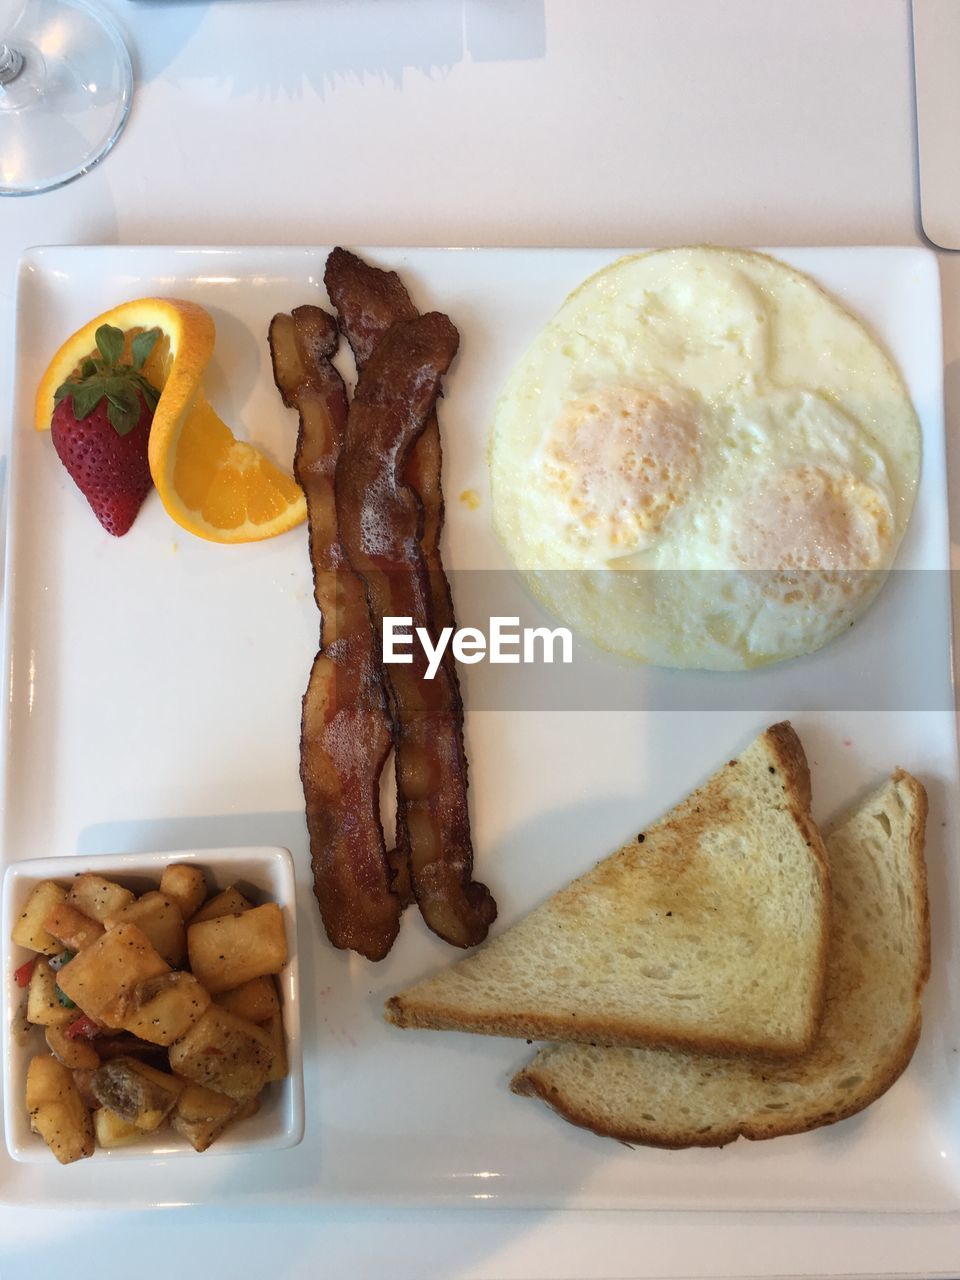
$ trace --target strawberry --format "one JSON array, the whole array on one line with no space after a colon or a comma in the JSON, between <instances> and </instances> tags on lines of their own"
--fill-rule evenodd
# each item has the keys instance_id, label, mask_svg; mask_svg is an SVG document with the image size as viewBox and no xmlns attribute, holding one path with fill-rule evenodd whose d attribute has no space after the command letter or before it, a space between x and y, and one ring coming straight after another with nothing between
<instances>
[{"instance_id":1,"label":"strawberry","mask_svg":"<svg viewBox=\"0 0 960 1280\"><path fill-rule=\"evenodd\" d=\"M150 426L160 393L143 377L142 368L159 335L157 328L138 334L131 343L131 363L122 363L125 342L122 330L103 324L95 333L99 359L89 358L55 393L55 408L51 423L52 440L58 456L104 528L116 537L127 533L152 485L147 455Z\"/></svg>"}]
</instances>

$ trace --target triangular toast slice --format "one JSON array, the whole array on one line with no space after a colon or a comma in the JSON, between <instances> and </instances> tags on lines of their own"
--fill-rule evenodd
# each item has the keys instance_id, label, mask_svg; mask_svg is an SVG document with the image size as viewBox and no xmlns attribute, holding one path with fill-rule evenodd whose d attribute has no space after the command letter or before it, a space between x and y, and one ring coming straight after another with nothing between
<instances>
[{"instance_id":1,"label":"triangular toast slice","mask_svg":"<svg viewBox=\"0 0 960 1280\"><path fill-rule=\"evenodd\" d=\"M616 1045L662 1045L776 1057L796 1056L811 1046L821 1014L829 923L829 882L823 843L810 814L810 772L797 734L787 722L772 726L671 812L471 956L387 1001L387 1019L399 1026L469 1031L498 1035Z\"/></svg>"},{"instance_id":2,"label":"triangular toast slice","mask_svg":"<svg viewBox=\"0 0 960 1280\"><path fill-rule=\"evenodd\" d=\"M540 1096L571 1122L625 1141L667 1147L718 1146L743 1135L754 1140L810 1130L857 1113L888 1089L909 1063L920 1033L921 995L931 960L923 843L927 805L923 786L902 770L850 814L826 839L833 886L834 910L824 1018L815 1044L809 1055L785 1065L658 1050L602 1049L579 1044L544 1048L513 1081L514 1092Z\"/></svg>"}]
</instances>

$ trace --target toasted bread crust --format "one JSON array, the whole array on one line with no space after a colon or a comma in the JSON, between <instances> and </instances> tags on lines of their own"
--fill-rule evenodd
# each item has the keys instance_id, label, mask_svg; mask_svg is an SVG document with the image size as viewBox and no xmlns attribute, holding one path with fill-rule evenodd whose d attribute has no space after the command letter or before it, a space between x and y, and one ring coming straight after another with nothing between
<instances>
[{"instance_id":1,"label":"toasted bread crust","mask_svg":"<svg viewBox=\"0 0 960 1280\"><path fill-rule=\"evenodd\" d=\"M823 1010L830 932L830 888L827 856L819 830L810 815L811 785L809 768L801 742L791 724L785 720L768 728L757 740L764 744L771 772L776 771L787 810L810 853L822 903L816 953L812 969L815 994L803 1027L789 1043L782 1035L747 1039L720 1035L703 1028L692 1034L650 1016L646 1022L634 1012L628 1019L612 1016L601 1009L587 1014L544 1010L534 1006L510 1011L473 1010L456 1001L446 1002L434 994L429 1001L407 999L409 992L401 992L386 1001L385 1018L399 1028L456 1031L511 1037L584 1043L607 1046L675 1048L694 1052L742 1056L778 1062L805 1054L814 1043ZM717 804L726 802L721 790L720 801L690 808L703 794L702 790L681 803L675 824L685 832L713 825L721 811ZM600 864L612 864L629 846ZM582 881L574 881L564 893L575 892ZM578 892L590 895L593 887L585 885ZM671 874L671 868L665 865L664 876Z\"/></svg>"},{"instance_id":2,"label":"toasted bread crust","mask_svg":"<svg viewBox=\"0 0 960 1280\"><path fill-rule=\"evenodd\" d=\"M592 1044L613 1047L636 1047L639 1041L645 1047L680 1049L693 1052L733 1055L775 1061L791 1060L807 1051L816 1034L816 1022L809 1037L795 1045L771 1043L767 1046L703 1033L687 1037L651 1023L641 1027L635 1017L628 1021L609 1017L583 1018L574 1013L561 1017L553 1017L534 1010L510 1015L474 1017L460 1008L433 1004L422 1018L417 1008L407 1008L401 995L390 998L385 1004L385 1017L388 1022L403 1029L454 1031L505 1037ZM576 1018L576 1026L571 1026L571 1018Z\"/></svg>"},{"instance_id":3,"label":"toasted bread crust","mask_svg":"<svg viewBox=\"0 0 960 1280\"><path fill-rule=\"evenodd\" d=\"M741 1137L755 1141L808 1132L846 1119L862 1111L890 1088L909 1065L920 1036L921 1022L919 1012L916 1021L896 1058L890 1063L888 1068L870 1081L870 1087L850 1100L848 1104L794 1120L783 1118L763 1124L749 1122L705 1135L692 1130L673 1139L667 1139L654 1129L608 1125L587 1110L566 1104L556 1088L532 1063L517 1073L510 1082L511 1091L520 1096L538 1097L566 1121L604 1137L610 1137L629 1144L643 1145L668 1150L680 1150L692 1147L713 1148L726 1146Z\"/></svg>"},{"instance_id":4,"label":"toasted bread crust","mask_svg":"<svg viewBox=\"0 0 960 1280\"><path fill-rule=\"evenodd\" d=\"M910 836L910 846L916 889L922 905L922 920L921 927L923 936L924 960L922 974L917 978L917 1000L930 976L931 966L931 941L927 870L924 854L925 833L929 810L928 795L922 784L906 770L898 766L892 776L896 783L903 786L911 793L917 814Z\"/></svg>"},{"instance_id":5,"label":"toasted bread crust","mask_svg":"<svg viewBox=\"0 0 960 1280\"><path fill-rule=\"evenodd\" d=\"M815 1042L825 1003L830 940L832 924L832 899L828 856L819 828L811 816L812 789L809 765L799 737L789 721L782 721L771 726L764 735L780 762L780 767L786 781L786 792L795 820L802 831L813 856L824 899L824 909L822 914L817 979L818 992L808 1030L798 1054L808 1052Z\"/></svg>"},{"instance_id":6,"label":"toasted bread crust","mask_svg":"<svg viewBox=\"0 0 960 1280\"><path fill-rule=\"evenodd\" d=\"M858 1113L882 1096L904 1072L914 1053L921 1031L921 996L930 971L930 934L924 845L928 806L926 791L918 780L902 769L896 769L891 780L910 794L912 819L907 839L907 856L918 914L916 923L919 957L913 991L913 1017L905 1024L901 1041L889 1058L864 1078L858 1090L845 1093L837 1105L792 1114L780 1112L762 1120L754 1117L705 1134L691 1127L686 1133L678 1126L669 1136L655 1126L610 1123L595 1109L569 1101L554 1082L549 1064L542 1065L539 1056L515 1075L509 1087L517 1095L539 1097L561 1117L600 1136L616 1138L620 1141L668 1149L723 1146L741 1137L754 1141L807 1132L837 1122ZM852 814L846 814L831 830L841 827ZM803 1069L802 1059L795 1065Z\"/></svg>"}]
</instances>

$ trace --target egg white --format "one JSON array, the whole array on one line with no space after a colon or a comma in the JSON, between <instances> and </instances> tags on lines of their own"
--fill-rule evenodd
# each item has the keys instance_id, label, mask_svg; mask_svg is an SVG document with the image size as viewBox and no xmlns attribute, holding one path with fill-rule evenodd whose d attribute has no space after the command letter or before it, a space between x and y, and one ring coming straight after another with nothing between
<instances>
[{"instance_id":1,"label":"egg white","mask_svg":"<svg viewBox=\"0 0 960 1280\"><path fill-rule=\"evenodd\" d=\"M688 247L623 258L575 290L515 369L496 407L490 451L494 522L503 543L535 593L561 619L607 649L660 665L736 671L817 649L846 628L870 605L894 559L914 504L921 454L919 422L898 372L865 327L806 277L770 257L746 251Z\"/></svg>"}]
</instances>

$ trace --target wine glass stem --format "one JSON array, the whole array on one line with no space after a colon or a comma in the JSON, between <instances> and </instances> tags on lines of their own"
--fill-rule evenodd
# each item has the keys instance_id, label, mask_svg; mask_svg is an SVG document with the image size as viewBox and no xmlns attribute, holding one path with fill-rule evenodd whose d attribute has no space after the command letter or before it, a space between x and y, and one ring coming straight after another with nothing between
<instances>
[{"instance_id":1,"label":"wine glass stem","mask_svg":"<svg viewBox=\"0 0 960 1280\"><path fill-rule=\"evenodd\" d=\"M0 42L0 87L7 85L18 76L23 66L23 57L20 52L4 43Z\"/></svg>"}]
</instances>

